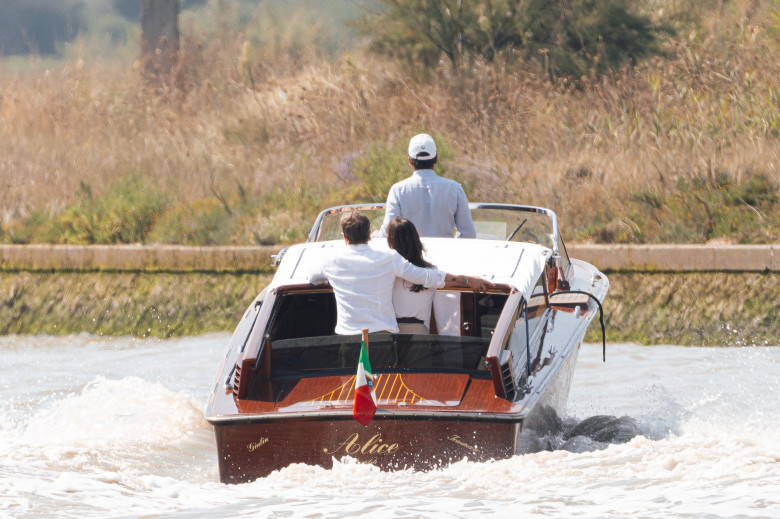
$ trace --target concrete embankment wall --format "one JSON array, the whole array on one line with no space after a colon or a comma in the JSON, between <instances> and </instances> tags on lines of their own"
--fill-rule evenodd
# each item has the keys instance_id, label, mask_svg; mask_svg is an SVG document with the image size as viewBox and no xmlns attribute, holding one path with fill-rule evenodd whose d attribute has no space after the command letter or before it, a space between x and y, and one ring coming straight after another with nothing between
<instances>
[{"instance_id":1,"label":"concrete embankment wall","mask_svg":"<svg viewBox=\"0 0 780 519\"><path fill-rule=\"evenodd\" d=\"M13 333L143 335L163 337L232 330L239 317L271 277L270 258L279 247L237 247L0 245L0 335ZM608 341L633 341L649 344L659 343L715 345L777 343L780 332L780 246L696 245L692 246L582 245L568 245L569 256L591 262L610 276L611 289L604 307ZM589 330L588 340L601 340L597 324Z\"/></svg>"},{"instance_id":2,"label":"concrete embankment wall","mask_svg":"<svg viewBox=\"0 0 780 519\"><path fill-rule=\"evenodd\" d=\"M116 246L108 245L86 246L52 245L0 245L0 270L61 271L163 271L186 272L191 271L214 272L270 272L270 257L282 248L269 246L263 247L240 246L228 247L140 246L132 245ZM593 264L603 271L662 272L780 272L780 245L607 245L573 244L567 247L570 256Z\"/></svg>"}]
</instances>

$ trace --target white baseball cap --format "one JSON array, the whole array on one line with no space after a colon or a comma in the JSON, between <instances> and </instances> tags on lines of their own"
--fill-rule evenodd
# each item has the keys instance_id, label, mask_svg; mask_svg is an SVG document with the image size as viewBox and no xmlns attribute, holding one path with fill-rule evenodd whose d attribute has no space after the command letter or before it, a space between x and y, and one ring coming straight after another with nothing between
<instances>
[{"instance_id":1,"label":"white baseball cap","mask_svg":"<svg viewBox=\"0 0 780 519\"><path fill-rule=\"evenodd\" d=\"M419 134L411 138L408 149L408 156L413 159L428 160L435 158L437 154L436 146L432 137L427 134Z\"/></svg>"}]
</instances>

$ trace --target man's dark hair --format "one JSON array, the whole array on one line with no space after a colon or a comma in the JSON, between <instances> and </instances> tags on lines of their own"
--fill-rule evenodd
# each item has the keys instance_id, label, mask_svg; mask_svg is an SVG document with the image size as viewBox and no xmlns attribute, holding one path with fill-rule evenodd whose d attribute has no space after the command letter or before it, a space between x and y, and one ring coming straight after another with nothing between
<instances>
[{"instance_id":1,"label":"man's dark hair","mask_svg":"<svg viewBox=\"0 0 780 519\"><path fill-rule=\"evenodd\" d=\"M415 170L422 169L432 169L434 165L435 165L437 161L437 157L434 157L431 159L413 158L409 158L410 163Z\"/></svg>"},{"instance_id":2,"label":"man's dark hair","mask_svg":"<svg viewBox=\"0 0 780 519\"><path fill-rule=\"evenodd\" d=\"M341 219L342 234L346 237L348 243L354 245L367 243L370 238L370 222L367 216L357 211L353 211L344 215Z\"/></svg>"}]
</instances>

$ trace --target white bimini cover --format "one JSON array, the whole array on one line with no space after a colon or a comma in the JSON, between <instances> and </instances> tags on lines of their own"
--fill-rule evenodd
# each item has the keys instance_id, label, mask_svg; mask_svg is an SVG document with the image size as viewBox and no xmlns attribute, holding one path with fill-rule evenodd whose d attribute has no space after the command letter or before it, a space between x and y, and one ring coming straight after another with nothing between
<instances>
[{"instance_id":1,"label":"white bimini cover","mask_svg":"<svg viewBox=\"0 0 780 519\"><path fill-rule=\"evenodd\" d=\"M544 263L551 254L551 249L535 244L490 240L442 238L422 238L426 251L426 259L440 269L452 274L478 276L492 282L510 285L522 293L527 300L544 268ZM288 285L304 284L308 282L307 275L330 254L338 253L338 249L346 246L342 240L308 243L292 246L286 252L270 286L272 288ZM388 250L386 239L376 239L369 242L370 247L382 250Z\"/></svg>"}]
</instances>

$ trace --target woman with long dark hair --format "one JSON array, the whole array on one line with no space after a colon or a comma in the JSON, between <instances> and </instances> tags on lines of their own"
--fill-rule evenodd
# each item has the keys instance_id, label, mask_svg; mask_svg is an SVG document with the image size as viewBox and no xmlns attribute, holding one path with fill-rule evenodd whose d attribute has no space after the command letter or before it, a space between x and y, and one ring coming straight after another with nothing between
<instances>
[{"instance_id":1,"label":"woman with long dark hair","mask_svg":"<svg viewBox=\"0 0 780 519\"><path fill-rule=\"evenodd\" d=\"M392 301L400 333L408 333L425 334L429 333L433 298L436 291L436 287L425 288L421 285L414 284L397 277L393 288ZM388 246L414 265L423 268L437 268L424 258L424 248L417 230L412 222L402 217L396 217L388 223L386 230ZM470 285L474 291L485 291L491 284L481 278L468 276L456 276L448 273L445 278L445 286L456 286L452 280L462 280L462 286Z\"/></svg>"},{"instance_id":2,"label":"woman with long dark hair","mask_svg":"<svg viewBox=\"0 0 780 519\"><path fill-rule=\"evenodd\" d=\"M392 299L400 333L410 333L425 334L429 332L432 303L436 288L426 289L421 285L411 283L396 277ZM401 217L397 217L389 222L386 229L388 245L415 266L426 268L436 268L423 258L424 248L414 224L410 221Z\"/></svg>"}]
</instances>

